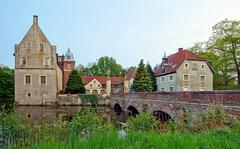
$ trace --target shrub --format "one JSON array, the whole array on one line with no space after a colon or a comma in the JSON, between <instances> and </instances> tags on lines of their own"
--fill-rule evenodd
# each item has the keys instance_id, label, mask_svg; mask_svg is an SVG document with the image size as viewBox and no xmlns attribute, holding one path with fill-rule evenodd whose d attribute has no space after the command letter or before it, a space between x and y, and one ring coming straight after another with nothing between
<instances>
[{"instance_id":1,"label":"shrub","mask_svg":"<svg viewBox=\"0 0 240 149\"><path fill-rule=\"evenodd\" d=\"M98 98L96 94L82 94L81 93L80 98L83 103L87 103L90 102L92 106L93 105L97 105L98 102Z\"/></svg>"},{"instance_id":2,"label":"shrub","mask_svg":"<svg viewBox=\"0 0 240 149\"><path fill-rule=\"evenodd\" d=\"M157 128L158 122L156 119L151 113L147 112L143 112L137 115L135 116L137 117L130 117L127 121L127 126L130 131L152 131Z\"/></svg>"},{"instance_id":3,"label":"shrub","mask_svg":"<svg viewBox=\"0 0 240 149\"><path fill-rule=\"evenodd\" d=\"M70 123L69 121L68 127L69 131L74 134L79 134L84 136L96 131L99 130L104 127L104 122L102 118L103 117L98 116L96 112L91 109L85 108L83 109L82 109L80 113L75 117L74 118Z\"/></svg>"}]
</instances>

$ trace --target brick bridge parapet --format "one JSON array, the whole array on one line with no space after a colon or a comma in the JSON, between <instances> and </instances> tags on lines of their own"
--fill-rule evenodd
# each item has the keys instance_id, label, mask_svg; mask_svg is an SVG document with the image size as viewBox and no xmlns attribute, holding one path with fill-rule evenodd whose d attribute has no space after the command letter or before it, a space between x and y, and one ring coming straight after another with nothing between
<instances>
[{"instance_id":1,"label":"brick bridge parapet","mask_svg":"<svg viewBox=\"0 0 240 149\"><path fill-rule=\"evenodd\" d=\"M182 110L189 110L194 113L197 113L211 106L219 105L223 107L226 113L235 115L240 116L240 91L191 91L187 92L156 92L124 93L116 93L111 95L111 107L114 108L117 103L126 113L131 105L133 107L140 112L146 107L152 112L157 111L161 111L166 113L171 116L171 118L177 119L181 114Z\"/></svg>"}]
</instances>

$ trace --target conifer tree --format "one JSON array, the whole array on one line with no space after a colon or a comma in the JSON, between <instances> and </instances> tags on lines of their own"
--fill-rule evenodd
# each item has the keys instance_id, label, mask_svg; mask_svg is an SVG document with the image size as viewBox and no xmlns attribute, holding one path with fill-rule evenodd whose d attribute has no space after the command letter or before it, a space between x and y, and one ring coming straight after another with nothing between
<instances>
[{"instance_id":1,"label":"conifer tree","mask_svg":"<svg viewBox=\"0 0 240 149\"><path fill-rule=\"evenodd\" d=\"M141 59L140 63L138 67L135 79L134 78L132 89L137 92L146 92L151 91L153 90L152 83L149 73L148 73L142 58L142 61Z\"/></svg>"},{"instance_id":2,"label":"conifer tree","mask_svg":"<svg viewBox=\"0 0 240 149\"><path fill-rule=\"evenodd\" d=\"M70 75L67 84L65 91L67 93L72 93L74 94L81 93L81 94L86 92L85 91L84 85L82 81L82 79L78 72L79 71L73 70Z\"/></svg>"},{"instance_id":3,"label":"conifer tree","mask_svg":"<svg viewBox=\"0 0 240 149\"><path fill-rule=\"evenodd\" d=\"M157 91L157 87L155 74L154 73L150 64L148 63L146 67L147 71L150 75L150 77L152 81L152 86L153 90L151 91Z\"/></svg>"}]
</instances>

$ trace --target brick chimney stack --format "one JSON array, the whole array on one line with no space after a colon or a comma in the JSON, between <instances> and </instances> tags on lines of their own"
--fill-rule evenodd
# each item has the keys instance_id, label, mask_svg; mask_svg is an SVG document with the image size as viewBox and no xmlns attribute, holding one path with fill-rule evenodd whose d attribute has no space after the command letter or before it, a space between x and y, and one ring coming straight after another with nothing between
<instances>
[{"instance_id":1,"label":"brick chimney stack","mask_svg":"<svg viewBox=\"0 0 240 149\"><path fill-rule=\"evenodd\" d=\"M33 17L33 24L36 24L37 26L38 22L38 17L39 16L35 15Z\"/></svg>"}]
</instances>

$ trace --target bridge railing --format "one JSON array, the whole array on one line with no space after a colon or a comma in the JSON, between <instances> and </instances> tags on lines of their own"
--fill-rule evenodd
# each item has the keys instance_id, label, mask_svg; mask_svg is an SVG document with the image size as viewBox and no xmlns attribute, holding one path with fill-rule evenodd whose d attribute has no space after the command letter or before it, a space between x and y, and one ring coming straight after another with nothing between
<instances>
[{"instance_id":1,"label":"bridge railing","mask_svg":"<svg viewBox=\"0 0 240 149\"><path fill-rule=\"evenodd\" d=\"M189 91L187 92L148 92L128 93L117 93L111 94L111 97L112 99L117 98L132 99L139 100L139 99L144 100L158 100L171 101L182 102L201 103L214 103L223 104L236 105L240 105L240 91Z\"/></svg>"}]
</instances>

